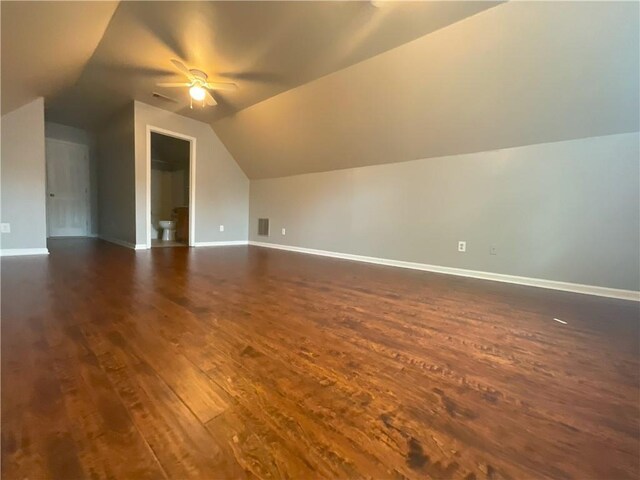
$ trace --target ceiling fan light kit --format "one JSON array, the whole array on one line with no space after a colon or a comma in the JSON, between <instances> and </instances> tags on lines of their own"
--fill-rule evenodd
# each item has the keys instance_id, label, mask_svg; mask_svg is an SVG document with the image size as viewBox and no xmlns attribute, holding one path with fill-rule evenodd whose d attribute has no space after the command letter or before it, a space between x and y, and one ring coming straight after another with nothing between
<instances>
[{"instance_id":1,"label":"ceiling fan light kit","mask_svg":"<svg viewBox=\"0 0 640 480\"><path fill-rule=\"evenodd\" d=\"M206 90L202 87L197 85L193 85L195 86L190 87L189 92L193 100L200 101L204 100L204 99L206 95Z\"/></svg>"},{"instance_id":2,"label":"ceiling fan light kit","mask_svg":"<svg viewBox=\"0 0 640 480\"><path fill-rule=\"evenodd\" d=\"M219 90L237 90L237 85L233 83L215 82L207 82L208 76L205 72L200 70L187 68L181 61L173 59L171 62L176 68L188 78L188 82L176 83L158 83L157 86L168 88L181 87L189 87L190 107L193 108L193 101L202 102L203 108L205 105L215 106L217 103L210 91Z\"/></svg>"}]
</instances>

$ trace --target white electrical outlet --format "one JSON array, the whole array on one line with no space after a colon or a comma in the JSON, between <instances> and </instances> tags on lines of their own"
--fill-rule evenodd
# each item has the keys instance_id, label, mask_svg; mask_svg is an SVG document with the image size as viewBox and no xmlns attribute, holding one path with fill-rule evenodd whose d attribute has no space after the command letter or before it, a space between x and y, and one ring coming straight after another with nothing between
<instances>
[{"instance_id":1,"label":"white electrical outlet","mask_svg":"<svg viewBox=\"0 0 640 480\"><path fill-rule=\"evenodd\" d=\"M10 223L0 223L0 233L9 233L11 232Z\"/></svg>"},{"instance_id":2,"label":"white electrical outlet","mask_svg":"<svg viewBox=\"0 0 640 480\"><path fill-rule=\"evenodd\" d=\"M220 225L219 227L219 231L222 232L224 232L224 225Z\"/></svg>"},{"instance_id":3,"label":"white electrical outlet","mask_svg":"<svg viewBox=\"0 0 640 480\"><path fill-rule=\"evenodd\" d=\"M493 246L490 246L490 255L497 255L497 247L495 245L491 245Z\"/></svg>"},{"instance_id":4,"label":"white electrical outlet","mask_svg":"<svg viewBox=\"0 0 640 480\"><path fill-rule=\"evenodd\" d=\"M281 231L283 236L287 235L286 234L286 229L284 228L283 227Z\"/></svg>"},{"instance_id":5,"label":"white electrical outlet","mask_svg":"<svg viewBox=\"0 0 640 480\"><path fill-rule=\"evenodd\" d=\"M461 252L466 252L466 241L459 241L458 244L458 251Z\"/></svg>"}]
</instances>

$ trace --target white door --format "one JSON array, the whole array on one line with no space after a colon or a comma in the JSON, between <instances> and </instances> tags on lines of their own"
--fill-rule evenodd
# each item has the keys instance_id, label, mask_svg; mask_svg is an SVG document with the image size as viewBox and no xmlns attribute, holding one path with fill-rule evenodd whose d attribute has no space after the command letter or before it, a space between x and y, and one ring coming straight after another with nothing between
<instances>
[{"instance_id":1,"label":"white door","mask_svg":"<svg viewBox=\"0 0 640 480\"><path fill-rule=\"evenodd\" d=\"M89 232L89 163L88 146L51 139L46 139L47 206L47 220L48 236L52 237L67 236L86 236Z\"/></svg>"}]
</instances>

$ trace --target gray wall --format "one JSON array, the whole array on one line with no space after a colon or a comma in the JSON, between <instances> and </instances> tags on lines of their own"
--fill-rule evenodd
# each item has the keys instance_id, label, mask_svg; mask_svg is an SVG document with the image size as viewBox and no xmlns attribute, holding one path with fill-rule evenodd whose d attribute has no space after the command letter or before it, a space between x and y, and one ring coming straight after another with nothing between
<instances>
[{"instance_id":1,"label":"gray wall","mask_svg":"<svg viewBox=\"0 0 640 480\"><path fill-rule=\"evenodd\" d=\"M89 149L90 173L90 233L94 235L98 233L98 210L97 159L97 144L96 135L81 129L52 122L45 122L45 137L78 144L86 145Z\"/></svg>"},{"instance_id":2,"label":"gray wall","mask_svg":"<svg viewBox=\"0 0 640 480\"><path fill-rule=\"evenodd\" d=\"M136 236L138 244L145 244L148 226L146 222L147 181L146 152L147 148L146 135L147 125L167 130L196 138L195 235L195 242L206 242L248 240L249 180L208 124L191 119L135 101L135 109L136 183L135 187L136 207ZM225 225L225 232L219 232L219 225Z\"/></svg>"},{"instance_id":3,"label":"gray wall","mask_svg":"<svg viewBox=\"0 0 640 480\"><path fill-rule=\"evenodd\" d=\"M46 188L44 118L44 98L38 98L32 102L1 117L1 202L1 222L11 223L11 233L1 234L1 249L46 248Z\"/></svg>"},{"instance_id":4,"label":"gray wall","mask_svg":"<svg viewBox=\"0 0 640 480\"><path fill-rule=\"evenodd\" d=\"M251 181L250 202L250 240L489 272L640 291L640 208L639 133L630 133L535 145L492 151L280 178ZM271 218L271 235L267 238L257 236L257 220L260 216ZM467 253L457 253L458 240L467 241ZM497 255L489 255L492 244L497 248ZM285 226L286 236L280 234Z\"/></svg>"},{"instance_id":5,"label":"gray wall","mask_svg":"<svg viewBox=\"0 0 640 480\"><path fill-rule=\"evenodd\" d=\"M132 244L136 244L135 205L135 176L134 117L133 104L130 105L110 119L98 133L98 166L97 170L99 211L98 212L99 235L105 238L122 241Z\"/></svg>"}]
</instances>

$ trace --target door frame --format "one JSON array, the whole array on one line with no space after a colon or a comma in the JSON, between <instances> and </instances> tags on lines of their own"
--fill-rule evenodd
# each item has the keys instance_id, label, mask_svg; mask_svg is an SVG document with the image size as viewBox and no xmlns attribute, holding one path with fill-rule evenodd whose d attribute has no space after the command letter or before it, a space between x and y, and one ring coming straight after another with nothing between
<instances>
[{"instance_id":1,"label":"door frame","mask_svg":"<svg viewBox=\"0 0 640 480\"><path fill-rule=\"evenodd\" d=\"M80 147L86 152L85 159L87 170L86 186L85 199L86 218L85 227L85 233L82 237L91 237L91 227L93 223L91 204L91 169L90 148L87 144L75 142L49 137L45 137L45 175L46 197L46 232L47 238L62 238L65 236L51 237L49 216L50 214L50 209L49 172L49 162L46 153L47 150L46 145L47 142L53 142Z\"/></svg>"},{"instance_id":2,"label":"door frame","mask_svg":"<svg viewBox=\"0 0 640 480\"><path fill-rule=\"evenodd\" d=\"M156 133L184 140L190 142L189 175L189 246L195 246L195 203L196 157L196 139L197 138L148 124L146 126L146 224L146 248L151 248L152 244L151 237L151 134Z\"/></svg>"}]
</instances>

